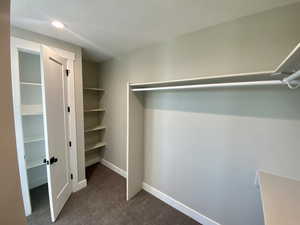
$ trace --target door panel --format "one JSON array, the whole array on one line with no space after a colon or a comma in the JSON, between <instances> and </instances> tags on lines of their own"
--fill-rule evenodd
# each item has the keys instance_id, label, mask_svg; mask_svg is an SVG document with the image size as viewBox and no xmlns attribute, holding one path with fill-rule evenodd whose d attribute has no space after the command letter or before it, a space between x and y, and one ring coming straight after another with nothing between
<instances>
[{"instance_id":1,"label":"door panel","mask_svg":"<svg viewBox=\"0 0 300 225\"><path fill-rule=\"evenodd\" d=\"M68 94L66 70L67 60L55 54L56 53L47 47L42 46L42 63L44 91L43 96L45 104L44 105L44 116L46 139L46 147L47 169L51 215L51 218L54 223L65 203L68 199L72 191L70 176L69 155L68 142L69 138L68 129L68 115L67 108L68 104L67 100Z\"/></svg>"}]
</instances>

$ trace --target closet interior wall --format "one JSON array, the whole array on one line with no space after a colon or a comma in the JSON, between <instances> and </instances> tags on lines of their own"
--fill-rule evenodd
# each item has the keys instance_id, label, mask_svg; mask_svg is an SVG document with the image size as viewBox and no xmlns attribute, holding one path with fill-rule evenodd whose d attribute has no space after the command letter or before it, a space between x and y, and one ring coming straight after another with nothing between
<instances>
[{"instance_id":1,"label":"closet interior wall","mask_svg":"<svg viewBox=\"0 0 300 225\"><path fill-rule=\"evenodd\" d=\"M98 65L99 64L87 61L83 61L83 83L84 105L84 116L85 150L85 167L90 166L96 163L100 162L103 157L103 151L105 147L105 128L103 120L105 114L105 110L102 105L102 101L101 101L104 91L100 86L98 70Z\"/></svg>"},{"instance_id":2,"label":"closet interior wall","mask_svg":"<svg viewBox=\"0 0 300 225\"><path fill-rule=\"evenodd\" d=\"M253 87L249 88L222 89L151 92L147 93L144 100L144 123L145 169L144 179L146 183L208 217L222 224L239 225L264 224L259 191L254 183L257 169L271 170L277 174L299 178L299 152L297 148L299 141L299 90L290 90L286 87ZM105 123L109 128L106 139L109 147L104 159L126 171L126 135L127 86L128 82L143 82L162 81L193 78L202 75L206 76L254 71L274 70L299 42L300 32L295 22L299 19L300 3L275 9L219 25L181 37L160 45L154 45L102 63L100 67L102 83L107 92L102 101L110 116L105 118Z\"/></svg>"}]
</instances>

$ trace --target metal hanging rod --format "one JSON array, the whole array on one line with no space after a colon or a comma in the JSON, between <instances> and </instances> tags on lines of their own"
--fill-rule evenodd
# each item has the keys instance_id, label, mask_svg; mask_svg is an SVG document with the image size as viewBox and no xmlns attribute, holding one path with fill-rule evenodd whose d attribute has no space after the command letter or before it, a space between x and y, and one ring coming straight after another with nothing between
<instances>
[{"instance_id":1,"label":"metal hanging rod","mask_svg":"<svg viewBox=\"0 0 300 225\"><path fill-rule=\"evenodd\" d=\"M132 88L133 93L134 92L150 91L161 90L176 90L191 89L214 88L231 87L235 87L256 86L281 86L288 85L290 89L294 89L300 87L300 81L298 80L294 80L300 77L300 71L298 71L293 74L287 77L282 80L276 80L260 81L238 82L220 83L210 84L206 84L184 85L173 86L155 87L150 87Z\"/></svg>"}]
</instances>

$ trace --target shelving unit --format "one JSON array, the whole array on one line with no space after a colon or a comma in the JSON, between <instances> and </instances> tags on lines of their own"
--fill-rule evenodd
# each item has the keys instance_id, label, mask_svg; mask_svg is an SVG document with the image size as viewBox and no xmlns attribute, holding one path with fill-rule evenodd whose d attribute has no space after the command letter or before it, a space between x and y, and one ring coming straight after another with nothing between
<instances>
[{"instance_id":1,"label":"shelving unit","mask_svg":"<svg viewBox=\"0 0 300 225\"><path fill-rule=\"evenodd\" d=\"M102 157L103 151L105 148L106 144L104 141L105 130L105 126L102 124L105 112L105 109L101 107L101 98L104 93L104 89L100 88L99 76L98 71L97 65L86 61L83 61L83 83L84 105L84 121L85 127L84 131L85 139L85 166L87 167L100 162Z\"/></svg>"},{"instance_id":2,"label":"shelving unit","mask_svg":"<svg viewBox=\"0 0 300 225\"><path fill-rule=\"evenodd\" d=\"M25 161L27 172L29 187L30 189L41 185L47 183L46 167L43 161L45 158L45 145L43 109L43 101L42 94L43 86L41 76L40 55L28 53L29 52L19 52L19 73L20 97L22 122L23 136L23 142L25 157Z\"/></svg>"},{"instance_id":3,"label":"shelving unit","mask_svg":"<svg viewBox=\"0 0 300 225\"><path fill-rule=\"evenodd\" d=\"M85 133L96 131L100 130L104 130L105 128L105 126L103 126L99 125L99 126L87 128L85 129Z\"/></svg>"}]
</instances>

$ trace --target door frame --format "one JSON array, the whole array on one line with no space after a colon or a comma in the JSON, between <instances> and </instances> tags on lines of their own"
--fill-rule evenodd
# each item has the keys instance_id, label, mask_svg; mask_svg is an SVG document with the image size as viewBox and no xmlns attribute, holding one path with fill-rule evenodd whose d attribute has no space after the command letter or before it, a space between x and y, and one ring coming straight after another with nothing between
<instances>
[{"instance_id":1,"label":"door frame","mask_svg":"<svg viewBox=\"0 0 300 225\"><path fill-rule=\"evenodd\" d=\"M11 36L11 56L12 84L14 116L17 150L18 161L20 178L21 182L21 187L25 211L26 216L30 215L32 211L30 199L26 165L24 155L25 157L22 123L20 96L19 62L18 53L20 50L26 52L38 54L41 54L41 48L42 44L35 42L22 39ZM74 67L75 53L61 49L55 48L51 46L47 46L56 52L60 56L67 59L67 69L69 70L68 83L68 102L71 109L69 115L69 132L70 140L73 144L69 147L70 153L69 155L70 157L69 161L70 165L70 171L74 178L71 180L72 188L72 192L78 191L78 185L77 150L76 112L75 101L75 86Z\"/></svg>"}]
</instances>

